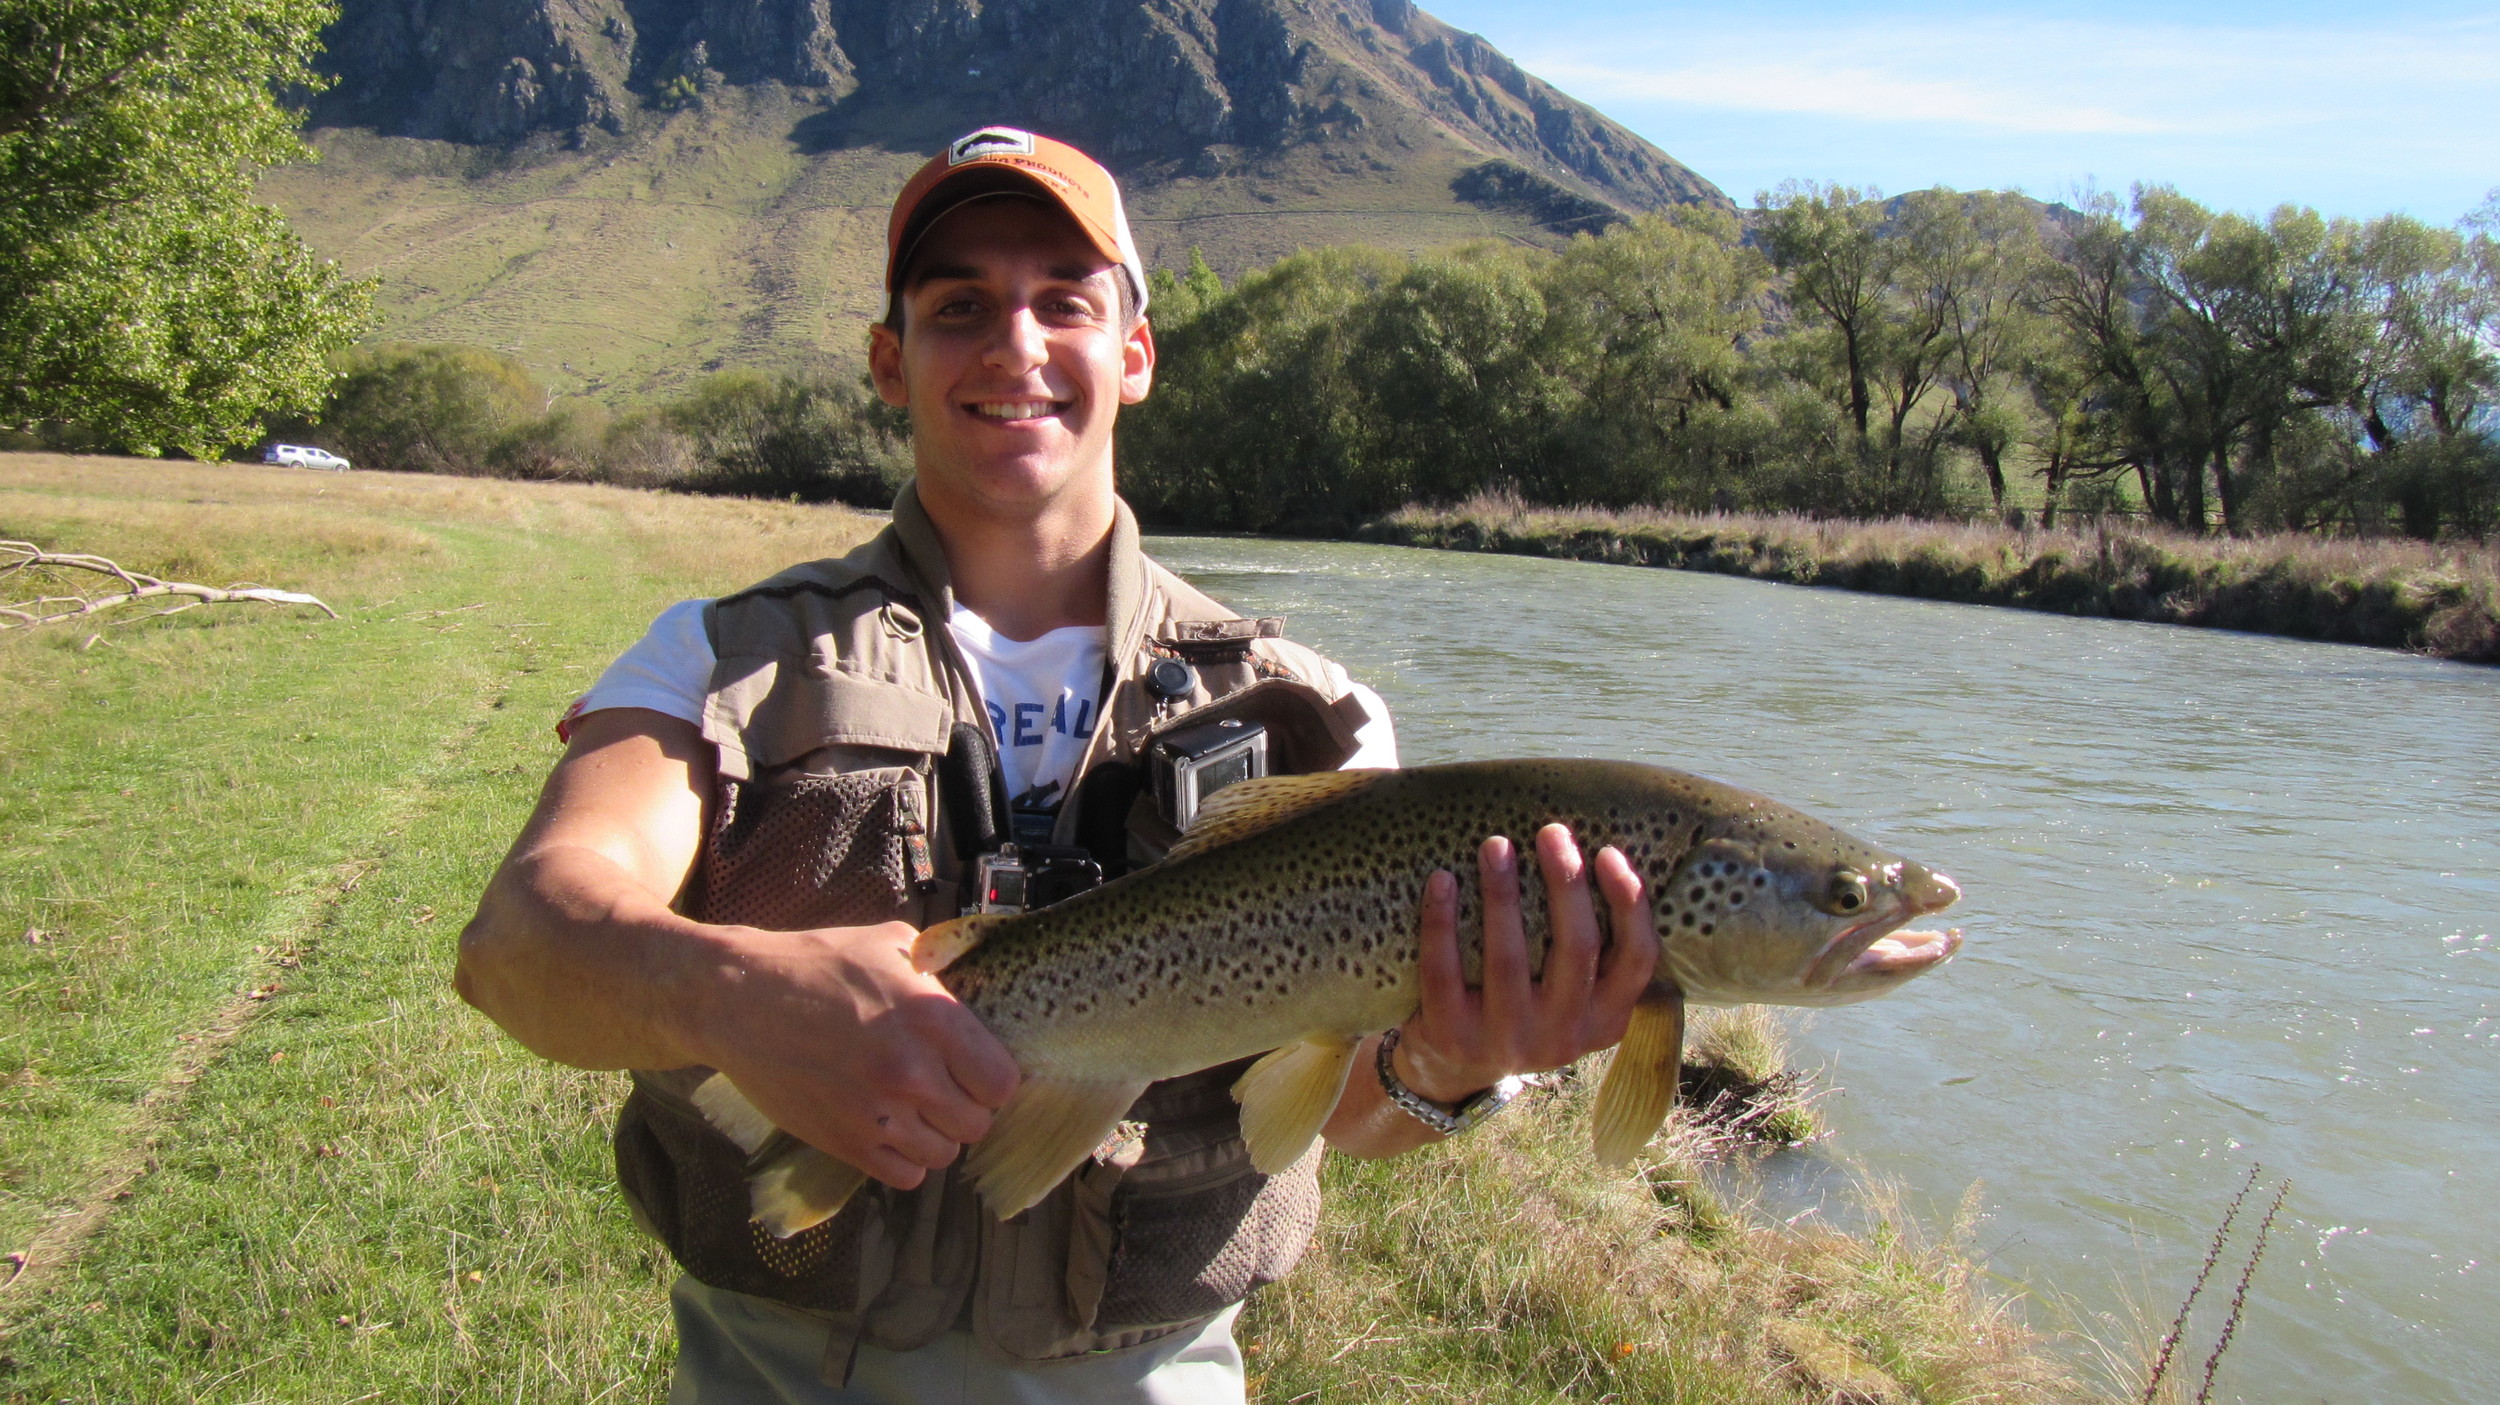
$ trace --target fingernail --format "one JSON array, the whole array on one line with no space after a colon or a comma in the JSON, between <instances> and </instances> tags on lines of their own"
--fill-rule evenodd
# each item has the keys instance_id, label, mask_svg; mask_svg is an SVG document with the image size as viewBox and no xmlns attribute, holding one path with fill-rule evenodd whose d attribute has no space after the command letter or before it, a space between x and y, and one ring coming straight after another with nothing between
<instances>
[{"instance_id":1,"label":"fingernail","mask_svg":"<svg viewBox=\"0 0 2500 1405\"><path fill-rule=\"evenodd\" d=\"M1486 867L1495 872L1508 874L1514 867L1516 858L1514 848L1506 836L1494 836L1487 842L1485 854Z\"/></svg>"}]
</instances>

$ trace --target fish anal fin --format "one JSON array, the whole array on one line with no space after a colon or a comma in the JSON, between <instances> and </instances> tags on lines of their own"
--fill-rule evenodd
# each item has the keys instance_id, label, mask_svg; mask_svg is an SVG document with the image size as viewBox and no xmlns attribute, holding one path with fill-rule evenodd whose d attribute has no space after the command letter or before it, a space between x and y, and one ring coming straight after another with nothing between
<instances>
[{"instance_id":1,"label":"fish anal fin","mask_svg":"<svg viewBox=\"0 0 2500 1405\"><path fill-rule=\"evenodd\" d=\"M777 1238L789 1238L824 1222L838 1213L867 1181L866 1173L816 1148L803 1145L756 1174L750 1182L751 1218Z\"/></svg>"},{"instance_id":2,"label":"fish anal fin","mask_svg":"<svg viewBox=\"0 0 2500 1405\"><path fill-rule=\"evenodd\" d=\"M1232 783L1201 802L1194 823L1165 856L1169 861L1244 838L1323 804L1357 793L1392 772L1372 768L1256 778Z\"/></svg>"},{"instance_id":3,"label":"fish anal fin","mask_svg":"<svg viewBox=\"0 0 2500 1405\"><path fill-rule=\"evenodd\" d=\"M1635 1006L1624 1038L1618 1046L1596 1099L1592 1120L1594 1152L1601 1165L1618 1166L1628 1163L1655 1135L1674 1102L1680 1071L1685 1008L1681 994L1653 992Z\"/></svg>"},{"instance_id":4,"label":"fish anal fin","mask_svg":"<svg viewBox=\"0 0 2500 1405\"><path fill-rule=\"evenodd\" d=\"M1010 914L971 914L939 923L922 931L912 944L910 954L914 969L924 974L940 972L982 943L996 925L1011 920Z\"/></svg>"},{"instance_id":5,"label":"fish anal fin","mask_svg":"<svg viewBox=\"0 0 2500 1405\"><path fill-rule=\"evenodd\" d=\"M1031 1073L1000 1111L988 1135L971 1147L964 1165L986 1206L1000 1219L1009 1218L1041 1200L1105 1141L1147 1086L1147 1081L1082 1081Z\"/></svg>"},{"instance_id":6,"label":"fish anal fin","mask_svg":"<svg viewBox=\"0 0 2500 1405\"><path fill-rule=\"evenodd\" d=\"M1360 1040L1348 1036L1312 1034L1263 1056L1238 1078L1231 1091L1241 1106L1240 1123L1254 1168L1267 1175L1278 1174L1298 1161L1316 1139L1343 1094Z\"/></svg>"},{"instance_id":7,"label":"fish anal fin","mask_svg":"<svg viewBox=\"0 0 2500 1405\"><path fill-rule=\"evenodd\" d=\"M692 1091L691 1100L710 1125L727 1137L748 1155L753 1156L779 1129L749 1102L725 1074L715 1073Z\"/></svg>"}]
</instances>

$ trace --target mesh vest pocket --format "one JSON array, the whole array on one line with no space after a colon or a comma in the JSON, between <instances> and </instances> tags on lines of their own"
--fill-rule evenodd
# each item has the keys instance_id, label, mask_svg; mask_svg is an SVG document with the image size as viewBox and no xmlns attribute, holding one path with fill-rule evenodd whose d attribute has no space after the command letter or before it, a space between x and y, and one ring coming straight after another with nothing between
<instances>
[{"instance_id":1,"label":"mesh vest pocket","mask_svg":"<svg viewBox=\"0 0 2500 1405\"><path fill-rule=\"evenodd\" d=\"M1098 1334L1210 1316L1291 1270L1315 1231L1320 1205L1317 1148L1277 1176L1262 1175L1250 1165L1248 1151L1229 1119L1205 1132L1173 1136L1166 1148L1150 1136L1146 1155L1121 1178L1109 1205L1111 1249L1094 1329Z\"/></svg>"},{"instance_id":2,"label":"mesh vest pocket","mask_svg":"<svg viewBox=\"0 0 2500 1405\"><path fill-rule=\"evenodd\" d=\"M910 841L926 833L922 776L912 767L884 767L841 774L775 777L758 783L721 782L701 868L701 895L694 914L701 920L786 931L893 920L909 913L915 889Z\"/></svg>"}]
</instances>

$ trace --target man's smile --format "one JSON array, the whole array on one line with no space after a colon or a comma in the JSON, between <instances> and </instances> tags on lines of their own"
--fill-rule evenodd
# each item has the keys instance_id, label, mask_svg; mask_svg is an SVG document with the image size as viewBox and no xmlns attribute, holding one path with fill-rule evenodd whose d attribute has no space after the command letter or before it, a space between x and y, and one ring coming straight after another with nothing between
<instances>
[{"instance_id":1,"label":"man's smile","mask_svg":"<svg viewBox=\"0 0 2500 1405\"><path fill-rule=\"evenodd\" d=\"M1016 400L985 400L968 402L966 408L976 415L993 420L1006 421L1026 421L1065 413L1073 402L1043 399L1020 399Z\"/></svg>"}]
</instances>

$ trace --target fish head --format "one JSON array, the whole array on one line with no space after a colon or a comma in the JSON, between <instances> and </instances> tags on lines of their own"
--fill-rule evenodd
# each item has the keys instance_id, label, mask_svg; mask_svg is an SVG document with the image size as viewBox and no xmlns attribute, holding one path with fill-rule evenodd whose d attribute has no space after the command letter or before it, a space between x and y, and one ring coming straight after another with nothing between
<instances>
[{"instance_id":1,"label":"fish head","mask_svg":"<svg viewBox=\"0 0 2500 1405\"><path fill-rule=\"evenodd\" d=\"M1947 961L1962 944L1959 932L1905 931L1904 923L1953 905L1961 891L1950 877L1860 841L1798 813L1776 806L1777 813L1756 812L1693 846L1651 896L1662 944L1662 978L1671 978L1689 999L1712 1003L1845 1004L1879 995Z\"/></svg>"}]
</instances>

